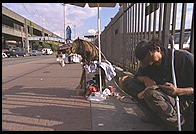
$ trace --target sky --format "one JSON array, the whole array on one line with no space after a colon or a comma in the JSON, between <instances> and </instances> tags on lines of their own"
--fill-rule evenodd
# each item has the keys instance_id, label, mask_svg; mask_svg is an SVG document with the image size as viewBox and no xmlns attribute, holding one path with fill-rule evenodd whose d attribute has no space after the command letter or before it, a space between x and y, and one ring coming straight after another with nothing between
<instances>
[{"instance_id":1,"label":"sky","mask_svg":"<svg viewBox=\"0 0 196 134\"><path fill-rule=\"evenodd\" d=\"M26 18L52 32L63 38L64 38L64 17L63 13L64 9L62 3L2 3L2 5L13 11L18 14ZM80 38L84 38L84 35L93 35L96 33L97 29L97 8L90 8L87 4L84 8L75 6L74 5L66 4L65 7L65 27L70 26L72 30L72 39L74 39L79 36ZM117 5L114 7L101 7L100 9L101 31L103 31L105 26L107 26L112 18L118 13L119 9L119 4L115 4ZM191 28L192 16L193 3L188 3L186 12L187 11L185 23L185 28ZM181 17L182 3L178 3L177 6L177 14L176 29L180 29L180 21ZM158 18L157 21L157 27L155 28L158 28ZM159 17L159 13L157 13L157 18Z\"/></svg>"},{"instance_id":2,"label":"sky","mask_svg":"<svg viewBox=\"0 0 196 134\"><path fill-rule=\"evenodd\" d=\"M52 32L63 38L64 38L64 13L63 15L64 8L62 4L63 3L2 3L3 6L24 17ZM65 29L68 25L71 27L72 33L72 39L78 37L83 38L84 35L94 35L97 30L97 8L90 8L87 4L84 8L75 6L74 5L66 4L65 7ZM101 27L101 31L103 31L104 27L108 25L111 19L111 18L115 16L119 10L119 4L115 4L117 5L114 7L101 7L100 9Z\"/></svg>"}]
</instances>

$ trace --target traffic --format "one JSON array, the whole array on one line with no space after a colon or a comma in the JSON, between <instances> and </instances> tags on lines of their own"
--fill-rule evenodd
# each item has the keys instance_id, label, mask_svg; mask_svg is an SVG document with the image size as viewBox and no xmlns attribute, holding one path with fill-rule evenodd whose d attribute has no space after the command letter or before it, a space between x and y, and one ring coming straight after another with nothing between
<instances>
[{"instance_id":1,"label":"traffic","mask_svg":"<svg viewBox=\"0 0 196 134\"><path fill-rule=\"evenodd\" d=\"M20 57L31 56L35 56L48 55L52 55L54 52L49 48L44 48L41 50L33 50L29 53L27 53L20 48L18 47L19 48L9 49L2 49L2 56L3 60L5 58L14 58L12 57L18 58L20 55Z\"/></svg>"}]
</instances>

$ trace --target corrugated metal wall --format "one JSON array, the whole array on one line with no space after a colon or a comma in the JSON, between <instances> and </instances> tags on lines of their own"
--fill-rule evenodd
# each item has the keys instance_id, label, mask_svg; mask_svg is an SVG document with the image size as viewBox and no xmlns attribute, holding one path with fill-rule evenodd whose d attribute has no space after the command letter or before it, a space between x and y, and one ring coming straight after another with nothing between
<instances>
[{"instance_id":1,"label":"corrugated metal wall","mask_svg":"<svg viewBox=\"0 0 196 134\"><path fill-rule=\"evenodd\" d=\"M194 16L194 12L191 13L192 18L191 29L185 29L185 21L187 14L187 7L187 3L182 3L182 9L179 14L177 3L124 3L117 14L105 28L101 35L101 49L109 61L116 65L121 67L125 70L130 71L134 73L137 69L139 65L134 55L134 50L137 43L142 39L150 39L155 36L159 37L163 42L166 47L169 41L169 35L180 31L180 50L182 47L182 42L184 39L184 31L191 31L191 45L190 43L191 52L194 53ZM180 28L176 29L176 25L177 15L177 11L179 15L181 13ZM193 6L192 10L194 10L194 2ZM186 18L189 19L191 18Z\"/></svg>"}]
</instances>

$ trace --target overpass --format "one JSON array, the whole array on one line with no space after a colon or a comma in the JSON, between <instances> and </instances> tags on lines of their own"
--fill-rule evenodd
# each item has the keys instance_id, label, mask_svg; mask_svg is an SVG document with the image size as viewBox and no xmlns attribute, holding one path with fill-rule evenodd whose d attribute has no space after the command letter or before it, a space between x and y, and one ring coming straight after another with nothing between
<instances>
[{"instance_id":1,"label":"overpass","mask_svg":"<svg viewBox=\"0 0 196 134\"><path fill-rule=\"evenodd\" d=\"M32 37L28 37L29 42L30 40L34 40L47 41L53 41L60 42L64 43L65 41L65 40L61 38L55 37L43 36L45 37L41 36L30 36Z\"/></svg>"},{"instance_id":2,"label":"overpass","mask_svg":"<svg viewBox=\"0 0 196 134\"><path fill-rule=\"evenodd\" d=\"M14 45L14 46L22 48L24 48L26 52L29 52L29 40L38 39L38 37L41 37L46 40L51 40L59 42L64 42L62 38L55 34L51 32L37 24L31 21L18 14L3 6L2 7L2 49L8 48L9 43L7 42L16 42Z\"/></svg>"}]
</instances>

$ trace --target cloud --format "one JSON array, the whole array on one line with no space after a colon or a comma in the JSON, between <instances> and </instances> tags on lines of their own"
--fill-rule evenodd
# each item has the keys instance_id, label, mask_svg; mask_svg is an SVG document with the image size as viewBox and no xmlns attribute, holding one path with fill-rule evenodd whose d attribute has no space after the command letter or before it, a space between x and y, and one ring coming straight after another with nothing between
<instances>
[{"instance_id":1,"label":"cloud","mask_svg":"<svg viewBox=\"0 0 196 134\"><path fill-rule=\"evenodd\" d=\"M14 12L15 12L24 17L39 25L44 27L46 29L54 33L59 33L57 34L64 38L64 22L63 9L63 5L60 3L3 3L3 5L7 7ZM78 28L82 27L89 18L97 15L97 9L95 8L91 8L87 6L83 7L85 8L77 7L72 5L66 4L65 9L65 21L66 25L65 26L69 25L72 29L74 28ZM82 33L78 33L78 35L83 35Z\"/></svg>"},{"instance_id":2,"label":"cloud","mask_svg":"<svg viewBox=\"0 0 196 134\"><path fill-rule=\"evenodd\" d=\"M185 25L185 29L187 29L191 28L192 21L193 9L193 3L188 3L187 6L186 12ZM177 9L176 24L176 29L180 29L181 25L182 10L182 3L178 3L177 5Z\"/></svg>"},{"instance_id":3,"label":"cloud","mask_svg":"<svg viewBox=\"0 0 196 134\"><path fill-rule=\"evenodd\" d=\"M96 30L94 29L90 29L89 28L88 33L93 34L97 33L96 32Z\"/></svg>"},{"instance_id":4,"label":"cloud","mask_svg":"<svg viewBox=\"0 0 196 134\"><path fill-rule=\"evenodd\" d=\"M59 36L61 36L61 31L56 31L53 33Z\"/></svg>"},{"instance_id":5,"label":"cloud","mask_svg":"<svg viewBox=\"0 0 196 134\"><path fill-rule=\"evenodd\" d=\"M30 20L35 23L54 33L58 33L61 37L64 37L64 24L63 9L63 5L60 3L2 3L2 5L7 7L11 10ZM88 33L93 34L94 33L93 29L89 29L87 32L80 29L84 29L84 25L87 24L88 19L93 18L91 17L97 16L97 8L90 8L87 4L84 8L66 4L65 9L65 14L66 16L65 21L66 25L65 26L69 25L71 27L73 35L82 37L83 36L88 32ZM190 28L192 23L193 3L188 3L187 5L186 20L185 24L186 22L185 28ZM176 23L176 29L180 28L181 13L182 7L182 3L178 3ZM157 19L157 24L156 28L158 29L159 19ZM157 13L157 18L159 18L159 13ZM74 33L74 31L76 31L79 33Z\"/></svg>"},{"instance_id":6,"label":"cloud","mask_svg":"<svg viewBox=\"0 0 196 134\"><path fill-rule=\"evenodd\" d=\"M80 27L84 25L85 21L89 18L97 15L96 12L97 14L97 10L94 8L90 8L87 6L86 6L83 8L74 6L70 5L72 6L67 6L66 10L65 14L66 12L66 22L69 23L76 25L78 27Z\"/></svg>"}]
</instances>

